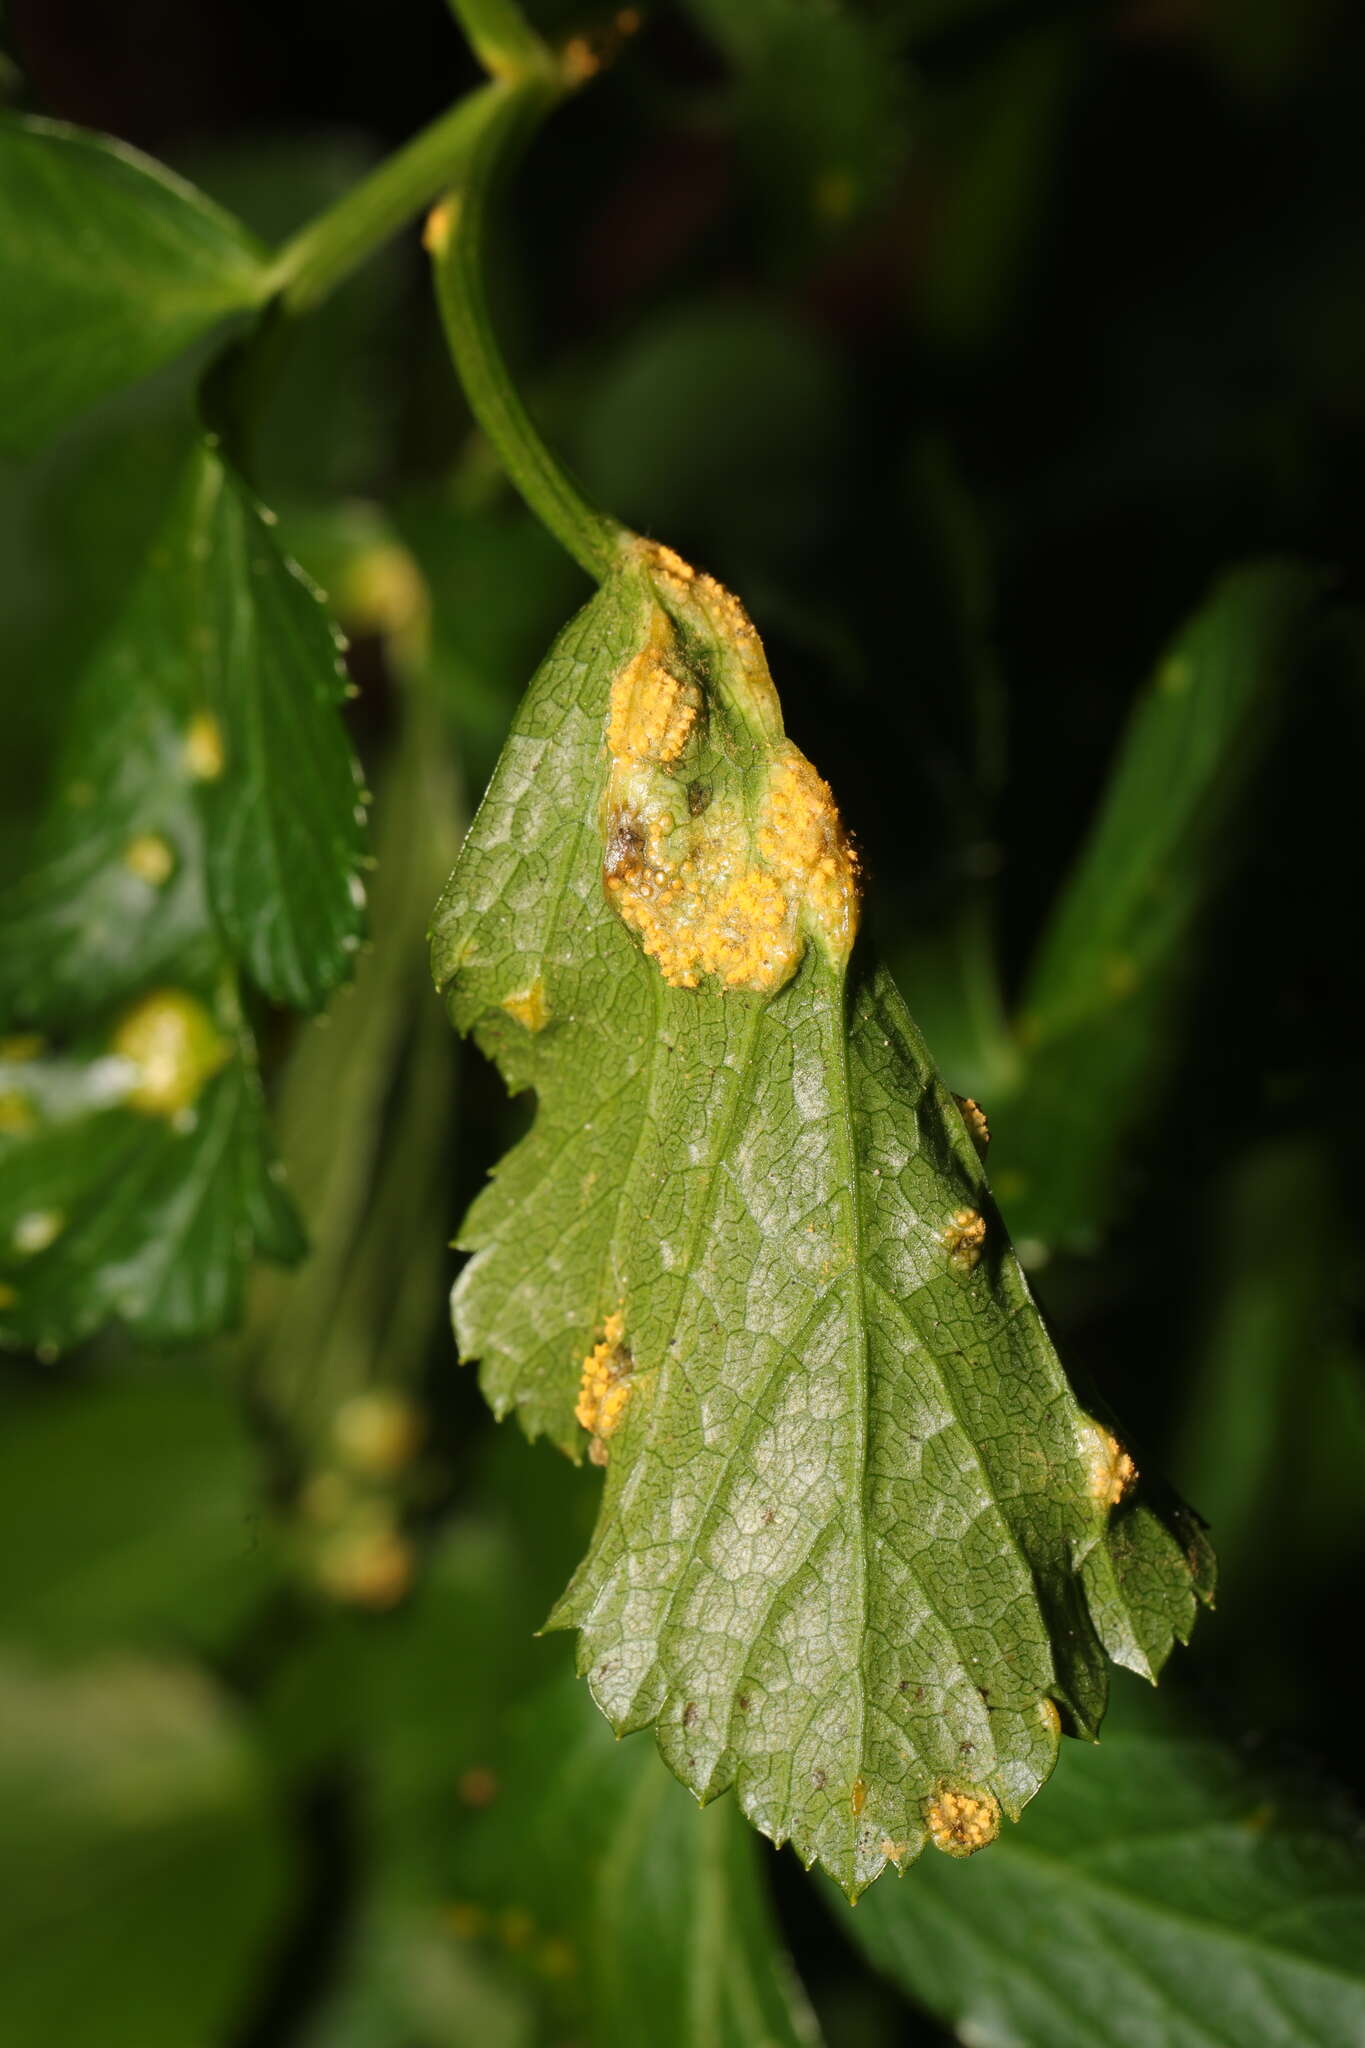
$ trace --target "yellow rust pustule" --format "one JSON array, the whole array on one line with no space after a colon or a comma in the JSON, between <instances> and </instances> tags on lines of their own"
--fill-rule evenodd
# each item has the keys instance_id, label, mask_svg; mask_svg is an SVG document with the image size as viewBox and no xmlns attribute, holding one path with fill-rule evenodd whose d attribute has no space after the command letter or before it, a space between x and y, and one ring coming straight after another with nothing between
<instances>
[{"instance_id":1,"label":"yellow rust pustule","mask_svg":"<svg viewBox=\"0 0 1365 2048\"><path fill-rule=\"evenodd\" d=\"M727 987L772 994L792 976L812 936L839 966L847 958L858 923L856 864L827 784L782 731L780 709L757 635L737 599L665 548L645 542L641 555L661 596L676 606L696 644L711 649L704 689L673 620L659 603L651 608L644 644L624 663L613 682L605 736L610 765L602 816L604 885L610 902L672 987L693 988L709 977ZM719 761L701 759L714 691L756 755L751 770L729 769L730 751L722 735ZM704 764L717 771L705 782L696 772Z\"/></svg>"},{"instance_id":2,"label":"yellow rust pustule","mask_svg":"<svg viewBox=\"0 0 1365 2048\"><path fill-rule=\"evenodd\" d=\"M588 1455L595 1464L607 1463L607 1440L620 1427L631 1392L631 1377L634 1367L633 1357L626 1345L624 1316L618 1311L606 1317L602 1336L583 1361L580 1389L575 1409L575 1419L592 1436Z\"/></svg>"},{"instance_id":3,"label":"yellow rust pustule","mask_svg":"<svg viewBox=\"0 0 1365 2048\"><path fill-rule=\"evenodd\" d=\"M542 978L538 976L525 988L502 998L500 1007L525 1029L534 1034L544 1029L551 1019L551 1012Z\"/></svg>"},{"instance_id":4,"label":"yellow rust pustule","mask_svg":"<svg viewBox=\"0 0 1365 2048\"><path fill-rule=\"evenodd\" d=\"M954 1212L951 1222L940 1234L940 1240L948 1252L951 1263L963 1271L971 1271L979 1261L986 1234L986 1222L981 1213L971 1207L961 1207Z\"/></svg>"},{"instance_id":5,"label":"yellow rust pustule","mask_svg":"<svg viewBox=\"0 0 1365 2048\"><path fill-rule=\"evenodd\" d=\"M1086 1466L1090 1496L1105 1508L1115 1507L1131 1492L1139 1476L1135 1461L1111 1431L1099 1423L1087 1419L1081 1428L1081 1447Z\"/></svg>"},{"instance_id":6,"label":"yellow rust pustule","mask_svg":"<svg viewBox=\"0 0 1365 2048\"><path fill-rule=\"evenodd\" d=\"M701 692L694 682L671 671L657 644L651 644L634 656L619 673L613 684L608 729L608 748L614 760L667 766L678 759L702 710ZM664 614L656 611L658 625L671 637Z\"/></svg>"},{"instance_id":7,"label":"yellow rust pustule","mask_svg":"<svg viewBox=\"0 0 1365 2048\"><path fill-rule=\"evenodd\" d=\"M995 1840L1000 1832L1001 1812L999 1801L990 1792L943 1786L927 1807L925 1817L931 1842L943 1853L959 1857L972 1855Z\"/></svg>"},{"instance_id":8,"label":"yellow rust pustule","mask_svg":"<svg viewBox=\"0 0 1365 2048\"><path fill-rule=\"evenodd\" d=\"M147 833L135 836L124 849L121 863L127 871L151 887L162 887L175 871L176 857L173 849L167 840L159 834Z\"/></svg>"},{"instance_id":9,"label":"yellow rust pustule","mask_svg":"<svg viewBox=\"0 0 1365 2048\"><path fill-rule=\"evenodd\" d=\"M979 1156L984 1157L990 1140L990 1133L986 1113L974 1098L953 1097Z\"/></svg>"},{"instance_id":10,"label":"yellow rust pustule","mask_svg":"<svg viewBox=\"0 0 1365 2048\"><path fill-rule=\"evenodd\" d=\"M183 764L192 780L199 781L213 781L221 777L226 763L225 741L219 721L210 712L200 711L192 717L185 732L182 751Z\"/></svg>"},{"instance_id":11,"label":"yellow rust pustule","mask_svg":"<svg viewBox=\"0 0 1365 2048\"><path fill-rule=\"evenodd\" d=\"M161 988L144 995L122 1014L109 1040L109 1052L129 1063L133 1078L123 1099L131 1109L172 1121L191 1109L205 1086L231 1058L232 1046L220 1033L213 1017L200 999L182 989Z\"/></svg>"}]
</instances>

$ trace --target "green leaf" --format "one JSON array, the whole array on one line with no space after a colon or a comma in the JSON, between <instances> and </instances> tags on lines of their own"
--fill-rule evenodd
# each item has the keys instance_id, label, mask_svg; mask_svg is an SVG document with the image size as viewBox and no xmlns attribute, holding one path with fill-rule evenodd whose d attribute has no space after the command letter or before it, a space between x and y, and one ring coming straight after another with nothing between
<instances>
[{"instance_id":1,"label":"green leaf","mask_svg":"<svg viewBox=\"0 0 1365 2048\"><path fill-rule=\"evenodd\" d=\"M275 1122L291 1186L309 1219L312 1249L300 1271L257 1275L242 1356L253 1412L265 1419L293 1483L292 1553L304 1576L334 1599L389 1608L407 1592L417 1555L402 1525L407 1508L428 1505L436 1476L423 1409L423 1385L440 1308L452 1217L448 1184L455 1072L453 1049L426 979L423 941L432 896L459 849L464 806L447 733L422 676L405 674L412 620L386 647L389 668L400 684L394 709L399 724L380 773L375 814L374 940L330 1018L300 1033L274 1092ZM415 568L390 538L362 545L337 587L382 601L422 590Z\"/></svg>"},{"instance_id":2,"label":"green leaf","mask_svg":"<svg viewBox=\"0 0 1365 2048\"><path fill-rule=\"evenodd\" d=\"M73 711L54 790L22 879L0 903L6 942L0 966L0 1017L55 1028L90 1015L172 967L203 976L221 956L224 938L266 994L303 1009L316 1009L352 968L363 925L363 821L358 771L336 710L344 689L336 640L314 592L278 549L262 513L206 441L189 458L173 507L120 616L92 658Z\"/></svg>"},{"instance_id":3,"label":"green leaf","mask_svg":"<svg viewBox=\"0 0 1365 2048\"><path fill-rule=\"evenodd\" d=\"M0 288L6 307L5 347L0 357L0 444L22 450L34 446L95 400L165 362L230 313L256 306L269 288L266 256L238 224L185 182L128 146L57 122L11 118L0 120Z\"/></svg>"},{"instance_id":4,"label":"green leaf","mask_svg":"<svg viewBox=\"0 0 1365 2048\"><path fill-rule=\"evenodd\" d=\"M1242 808L1265 748L1320 581L1311 572L1272 563L1239 571L1225 579L1171 647L1137 707L1088 841L1044 934L1021 1001L1018 1029L1025 1056L1018 1092L990 1102L995 1184L1019 1239L1091 1246L1112 1215L1125 1144L1164 1074L1173 1006L1196 965L1199 925L1235 849Z\"/></svg>"},{"instance_id":5,"label":"green leaf","mask_svg":"<svg viewBox=\"0 0 1365 2048\"><path fill-rule=\"evenodd\" d=\"M258 985L275 999L303 1010L315 1010L351 971L363 929L364 814L359 771L337 712L346 690L340 639L323 611L321 595L278 549L263 512L208 446L201 451L188 525L171 543L186 548L206 704L223 737L224 772L201 780L208 836L207 865L211 900L228 939Z\"/></svg>"},{"instance_id":6,"label":"green leaf","mask_svg":"<svg viewBox=\"0 0 1365 2048\"><path fill-rule=\"evenodd\" d=\"M4 617L7 672L25 682L8 693L6 744L0 755L0 887L14 875L41 809L76 679L126 602L175 490L193 427L192 363L182 358L138 385L106 399L47 451L22 463L0 463L0 616Z\"/></svg>"},{"instance_id":7,"label":"green leaf","mask_svg":"<svg viewBox=\"0 0 1365 2048\"><path fill-rule=\"evenodd\" d=\"M702 1814L662 1767L648 1741L616 1745L567 1667L566 1644L532 1635L565 1559L588 1526L580 1476L559 1459L540 1473L519 1437L496 1438L473 1502L439 1542L412 1599L378 1628L341 1616L302 1650L271 1706L272 1724L284 1740L336 1754L337 1737L367 1750L361 1788L372 1873L365 1929L315 2039L436 2048L487 2041L635 2043L646 2011L651 2039L664 2044L810 2040L809 2026L766 1901L759 1854L729 1799Z\"/></svg>"},{"instance_id":8,"label":"green leaf","mask_svg":"<svg viewBox=\"0 0 1365 2048\"><path fill-rule=\"evenodd\" d=\"M11 1026L40 1024L53 1032L77 1025L165 975L212 976L222 954L207 905L203 835L195 794L194 747L212 738L189 662L193 624L183 577L173 572L165 546L156 545L144 565L120 618L92 656L72 706L48 801L19 879L0 899L0 1018Z\"/></svg>"},{"instance_id":9,"label":"green leaf","mask_svg":"<svg viewBox=\"0 0 1365 2048\"><path fill-rule=\"evenodd\" d=\"M9 1167L0 1225L0 1332L9 1340L66 1346L115 1314L155 1339L208 1334L236 1316L253 1248L292 1258L302 1248L296 1221L277 1184L250 1038L236 988L243 967L269 995L313 1009L351 968L362 930L362 812L357 772L336 707L342 688L336 642L313 593L276 547L265 517L206 442L191 453L168 519L123 610L83 676L50 799L21 878L0 900L0 1026L21 1032L0 1087L0 1144ZM33 1033L68 1041L53 1058Z\"/></svg>"},{"instance_id":10,"label":"green leaf","mask_svg":"<svg viewBox=\"0 0 1365 2048\"><path fill-rule=\"evenodd\" d=\"M897 1885L880 1887L852 1914L832 1900L839 1922L876 1965L945 2019L962 2039L1040 2048L1095 2048L1095 2043L1161 2043L1168 2048L1351 2048L1365 2036L1365 1871L1358 1829L1337 1795L1313 1780L1276 1771L1221 1743L1166 1732L1112 1733L1093 1751L1069 1748L1048 1796L994 1852L966 1867L923 1863Z\"/></svg>"},{"instance_id":11,"label":"green leaf","mask_svg":"<svg viewBox=\"0 0 1365 2048\"><path fill-rule=\"evenodd\" d=\"M403 365L408 329L401 310L405 264L395 243L380 250L336 287L311 315L276 322L262 339L255 372L248 372L249 395L235 423L242 437L236 445L247 472L268 503L277 508L300 499L335 509L388 473L407 395ZM333 205L375 168L375 145L354 129L321 129L310 123L305 128L193 138L178 159L200 186L273 249Z\"/></svg>"},{"instance_id":12,"label":"green leaf","mask_svg":"<svg viewBox=\"0 0 1365 2048\"><path fill-rule=\"evenodd\" d=\"M254 1445L222 1380L211 1373L187 1376L176 1361L157 1366L125 1359L110 1377L73 1381L48 1376L7 1389L0 1443L0 1493L25 1542L0 1549L0 1602L9 1643L65 1656L104 1647L222 1651L276 1582L276 1562L262 1536Z\"/></svg>"},{"instance_id":13,"label":"green leaf","mask_svg":"<svg viewBox=\"0 0 1365 2048\"><path fill-rule=\"evenodd\" d=\"M345 1974L334 1984L300 2040L299 2048L436 2048L542 2048L534 2001L528 1990L507 1981L451 1936L447 1921L429 1906L385 1899L362 1904L360 1924L348 1947Z\"/></svg>"},{"instance_id":14,"label":"green leaf","mask_svg":"<svg viewBox=\"0 0 1365 2048\"><path fill-rule=\"evenodd\" d=\"M536 1089L537 1121L471 1209L460 1242L475 1253L454 1291L455 1330L497 1412L609 1465L597 1534L553 1621L578 1625L594 1695L620 1733L657 1720L663 1755L686 1784L707 1797L733 1783L751 1820L856 1891L934 1837L952 1850L982 1843L1029 1799L1053 1766L1059 1717L1092 1732L1104 1708L1104 1642L1124 1650L1153 1594L1168 1633L1185 1634L1192 1606L1189 1565L1163 1582L1148 1569L1161 1522L1139 1547L1140 1589L1114 1552L1087 1609L1081 1579L1133 1474L1114 1437L1076 1405L993 1209L972 1137L886 974L848 949L856 914L847 851L828 790L788 741L757 637L734 598L663 551L638 542L553 650L532 686L435 920L433 963L459 1029L474 1031L513 1089Z\"/></svg>"},{"instance_id":15,"label":"green leaf","mask_svg":"<svg viewBox=\"0 0 1365 2048\"><path fill-rule=\"evenodd\" d=\"M513 1734L488 1777L491 1800L461 1841L458 1919L483 1953L504 1951L540 1989L550 2017L598 2048L634 2048L648 2013L650 2039L662 2048L796 2048L820 2038L783 1950L765 1888L758 1847L729 1797L701 1811L662 1767L651 1743L636 1740L619 1747L569 1672L525 1701Z\"/></svg>"},{"instance_id":16,"label":"green leaf","mask_svg":"<svg viewBox=\"0 0 1365 2048\"><path fill-rule=\"evenodd\" d=\"M247 1265L256 1249L289 1260L303 1249L295 1212L277 1183L251 1038L231 1016L230 995L222 994L217 1016L191 992L175 987L153 990L119 1019L107 1041L66 1056L0 1060L0 1104L10 1127L0 1132L0 1342L56 1354L116 1317L152 1341L183 1341L215 1332L240 1316Z\"/></svg>"},{"instance_id":17,"label":"green leaf","mask_svg":"<svg viewBox=\"0 0 1365 2048\"><path fill-rule=\"evenodd\" d=\"M1203 1206L1210 1221L1209 1265L1199 1287L1205 1309L1179 1376L1189 1390L1174 1466L1192 1487L1217 1531L1225 1597L1220 1597L1218 1683L1269 1725L1304 1726L1306 1681L1298 1645L1324 1641L1322 1622L1353 1596L1352 1574L1362 1535L1361 1471L1365 1469L1365 1372L1351 1334L1352 1292L1341 1284L1354 1259L1354 1223L1324 1145L1278 1133L1257 1144L1220 1177ZM1316 1714L1325 1739L1336 1718L1332 1692L1318 1688Z\"/></svg>"},{"instance_id":18,"label":"green leaf","mask_svg":"<svg viewBox=\"0 0 1365 2048\"><path fill-rule=\"evenodd\" d=\"M235 2038L257 1973L269 1961L295 1872L259 1766L224 1695L194 1669L123 1655L57 1674L9 1655L0 1666L0 1965L5 1981L4 2037L15 2044L59 2040L65 2048L101 2048L131 2033L142 2048L169 2048Z\"/></svg>"}]
</instances>

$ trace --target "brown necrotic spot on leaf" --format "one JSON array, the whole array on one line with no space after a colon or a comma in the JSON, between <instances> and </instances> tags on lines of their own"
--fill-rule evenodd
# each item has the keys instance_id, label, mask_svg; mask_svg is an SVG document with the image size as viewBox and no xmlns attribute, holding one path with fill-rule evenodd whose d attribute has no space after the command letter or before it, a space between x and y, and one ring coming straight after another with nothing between
<instances>
[{"instance_id":1,"label":"brown necrotic spot on leaf","mask_svg":"<svg viewBox=\"0 0 1365 2048\"><path fill-rule=\"evenodd\" d=\"M959 1857L969 1856L995 1840L999 1833L1001 1816L999 1802L990 1792L971 1788L957 1788L944 1785L927 1807L925 1817L931 1841L942 1852Z\"/></svg>"}]
</instances>

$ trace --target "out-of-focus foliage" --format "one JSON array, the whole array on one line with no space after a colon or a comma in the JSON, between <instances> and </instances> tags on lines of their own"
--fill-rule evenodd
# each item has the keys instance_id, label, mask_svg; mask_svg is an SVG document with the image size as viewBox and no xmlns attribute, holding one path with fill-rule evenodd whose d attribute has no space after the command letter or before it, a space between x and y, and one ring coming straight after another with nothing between
<instances>
[{"instance_id":1,"label":"out-of-focus foliage","mask_svg":"<svg viewBox=\"0 0 1365 2048\"><path fill-rule=\"evenodd\" d=\"M257 305L266 291L266 258L235 222L160 165L115 142L52 121L0 121L0 277L8 309L0 381L0 437L7 448L34 446L87 406L166 361L231 312Z\"/></svg>"},{"instance_id":2,"label":"out-of-focus foliage","mask_svg":"<svg viewBox=\"0 0 1365 2048\"><path fill-rule=\"evenodd\" d=\"M26 851L25 871L0 897L3 1155L0 1333L50 1351L88 1336L114 1315L152 1339L209 1335L235 1318L252 1249L289 1259L302 1249L295 1213L276 1181L241 977L279 1000L314 1009L350 968L363 923L359 777L335 710L341 691L339 654L314 593L278 549L264 516L207 441L190 454L175 485L170 516L139 570L122 614L87 665L54 771L54 786Z\"/></svg>"},{"instance_id":3,"label":"out-of-focus foliage","mask_svg":"<svg viewBox=\"0 0 1365 2048\"><path fill-rule=\"evenodd\" d=\"M57 2038L75 2048L98 2048L126 2026L151 2048L180 2048L188 2040L226 2039L246 2014L257 1975L268 1962L295 1873L288 1836L270 1804L268 1780L234 1703L193 1665L122 1652L57 1674L8 1654L0 1664L0 1790L6 1814L0 1869L7 1903L0 1930L6 1992L2 2039L14 2043Z\"/></svg>"},{"instance_id":4,"label":"out-of-focus foliage","mask_svg":"<svg viewBox=\"0 0 1365 2048\"><path fill-rule=\"evenodd\" d=\"M1164 656L1123 737L1113 773L1089 836L1042 935L1020 996L1015 1049L993 1105L998 1192L1023 1237L1043 1246L1097 1244L1111 1224L1116 1204L1115 1185L1132 1132L1161 1084L1178 1041L1176 1002L1197 967L1207 910L1247 828L1245 810L1288 690L1302 669L1315 580L1286 566L1240 570L1217 590Z\"/></svg>"},{"instance_id":5,"label":"out-of-focus foliage","mask_svg":"<svg viewBox=\"0 0 1365 2048\"><path fill-rule=\"evenodd\" d=\"M1230 2038L1346 2048L1357 2040L1365 2001L1365 1859L1353 1817L1334 1791L1312 1777L1152 1722L1150 1708L1129 1727L1107 1727L1101 1745L1064 1754L1054 1784L994 1856L918 1869L898 1887L876 1889L850 1926L872 1959L944 2016L961 2036L1065 2048L1111 2039L1198 2048Z\"/></svg>"},{"instance_id":6,"label":"out-of-focus foliage","mask_svg":"<svg viewBox=\"0 0 1365 2048\"><path fill-rule=\"evenodd\" d=\"M676 2048L749 2048L756 2040L787 2048L818 2041L817 2030L781 1948L764 1892L759 1844L728 1796L699 1811L643 1738L619 1749L567 1663L550 1686L531 1692L521 1703L517 1725L488 1776L494 1797L473 1822L462 1848L457 1924L486 1941L502 1937L548 1985L541 1997L559 2024L590 2030L593 2040L626 2048L638 2038L641 2013L652 2012L651 2037ZM530 1842L544 1844L540 1855L527 1857Z\"/></svg>"}]
</instances>

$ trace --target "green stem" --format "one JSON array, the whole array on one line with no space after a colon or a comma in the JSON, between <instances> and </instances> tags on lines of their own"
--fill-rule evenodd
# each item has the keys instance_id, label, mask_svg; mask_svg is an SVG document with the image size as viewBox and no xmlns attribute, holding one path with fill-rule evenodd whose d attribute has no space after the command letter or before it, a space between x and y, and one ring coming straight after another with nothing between
<instances>
[{"instance_id":1,"label":"green stem","mask_svg":"<svg viewBox=\"0 0 1365 2048\"><path fill-rule=\"evenodd\" d=\"M554 60L551 52L527 21L516 0L451 0L452 8L475 55L491 76L509 81L553 69Z\"/></svg>"},{"instance_id":2,"label":"green stem","mask_svg":"<svg viewBox=\"0 0 1365 2048\"><path fill-rule=\"evenodd\" d=\"M507 86L497 83L484 86L462 99L282 246L272 267L270 282L287 313L296 314L315 306L372 252L430 204L453 179L471 141L487 118L488 101L506 96Z\"/></svg>"},{"instance_id":3,"label":"green stem","mask_svg":"<svg viewBox=\"0 0 1365 2048\"><path fill-rule=\"evenodd\" d=\"M494 193L534 129L568 88L558 80L541 76L499 89L483 103L478 130L463 160L460 175L442 210L433 216L429 241L435 262L437 293L452 354L471 408L513 483L538 517L589 575L600 581L617 561L625 529L588 504L547 448L515 389L493 333L486 296L484 258L489 208Z\"/></svg>"}]
</instances>

